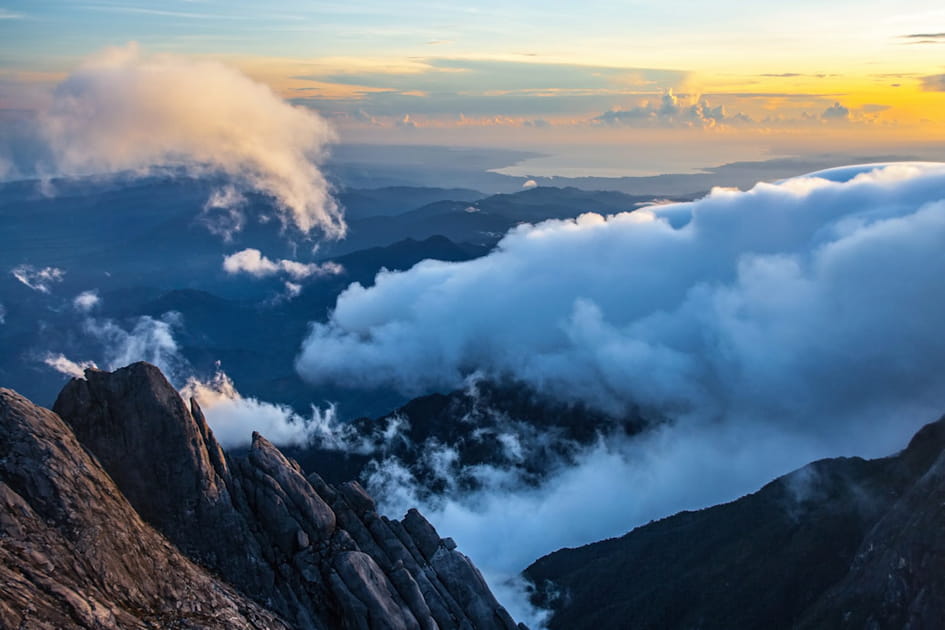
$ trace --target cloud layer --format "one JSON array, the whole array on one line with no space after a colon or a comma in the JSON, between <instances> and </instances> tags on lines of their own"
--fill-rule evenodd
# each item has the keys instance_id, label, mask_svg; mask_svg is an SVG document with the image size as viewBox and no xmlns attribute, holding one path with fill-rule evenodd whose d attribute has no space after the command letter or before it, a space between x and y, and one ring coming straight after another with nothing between
<instances>
[{"instance_id":1,"label":"cloud layer","mask_svg":"<svg viewBox=\"0 0 945 630\"><path fill-rule=\"evenodd\" d=\"M555 397L592 404L618 416L637 407L656 424L639 436L602 432L600 440L538 485L527 484L511 466L459 470L446 447L428 457L444 463L445 478L474 474L482 482L477 489L430 497L405 461L379 461L367 482L390 515L418 504L438 528L454 537L523 618L541 619L501 584L543 553L617 535L657 517L733 499L816 458L843 455L882 456L901 448L917 427L945 412L945 343L940 330L945 317L945 165L902 164L833 170L741 192L719 189L695 202L652 207L609 217L587 214L573 221L553 221L514 229L490 256L462 263L423 262L407 272L378 274L374 287L351 286L339 298L329 323L314 324L297 366L308 380L356 385L392 385L410 393L458 388L473 370L492 380L512 377Z\"/></svg>"},{"instance_id":2,"label":"cloud layer","mask_svg":"<svg viewBox=\"0 0 945 630\"><path fill-rule=\"evenodd\" d=\"M345 227L341 211L331 197L328 185L318 166L334 133L314 111L285 103L267 87L222 64L170 56L143 56L133 43L125 47L111 49L87 61L56 88L52 105L40 116L42 130L56 161L57 172L68 174L138 170L164 166L187 168L192 174L223 173L239 185L258 190L274 199L284 221L307 233L316 228L333 237L343 236ZM213 204L218 204L233 192L215 198Z\"/></svg>"},{"instance_id":3,"label":"cloud layer","mask_svg":"<svg viewBox=\"0 0 945 630\"><path fill-rule=\"evenodd\" d=\"M460 386L465 375L479 369L491 377L511 375L539 389L618 411L635 404L671 417L694 413L702 417L781 417L797 423L819 422L827 414L883 416L904 407L945 408L945 389L934 368L945 360L945 344L935 332L945 312L945 296L937 279L945 270L945 256L938 245L945 236L942 166L894 165L841 181L801 177L778 185L760 184L748 192L717 190L702 200L604 217L589 213L573 221L555 221L514 229L490 256L463 263L424 262L404 273L381 272L370 289L354 284L340 296L330 322L314 325L297 365L308 380L367 385L393 385L408 393Z\"/></svg>"}]
</instances>

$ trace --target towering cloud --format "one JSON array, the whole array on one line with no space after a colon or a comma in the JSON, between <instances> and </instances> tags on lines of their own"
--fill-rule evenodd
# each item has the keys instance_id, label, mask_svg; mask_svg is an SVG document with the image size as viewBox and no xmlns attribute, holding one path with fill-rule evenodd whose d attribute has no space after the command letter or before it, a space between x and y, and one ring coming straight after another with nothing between
<instances>
[{"instance_id":1,"label":"towering cloud","mask_svg":"<svg viewBox=\"0 0 945 630\"><path fill-rule=\"evenodd\" d=\"M318 228L331 237L342 236L346 230L340 209L329 194L329 187L318 166L333 135L326 123L313 111L287 104L267 87L219 63L166 56L143 57L135 44L111 49L87 61L57 87L52 105L41 117L42 130L55 158L58 172L72 174L122 170L146 170L157 165L184 168L193 174L223 173L239 186L252 188L272 197L286 222L305 232ZM239 199L232 187L213 199L217 206L225 198Z\"/></svg>"}]
</instances>

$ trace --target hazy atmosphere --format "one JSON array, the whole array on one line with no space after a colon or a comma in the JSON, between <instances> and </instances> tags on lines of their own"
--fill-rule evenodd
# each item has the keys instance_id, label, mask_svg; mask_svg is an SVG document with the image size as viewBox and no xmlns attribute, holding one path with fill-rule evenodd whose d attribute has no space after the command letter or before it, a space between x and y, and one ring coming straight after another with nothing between
<instances>
[{"instance_id":1,"label":"hazy atmosphere","mask_svg":"<svg viewBox=\"0 0 945 630\"><path fill-rule=\"evenodd\" d=\"M945 612L945 558L931 540L940 533L945 454L945 414L945 340L945 9L932 2L565 2L383 3L99 0L86 3L8 0L0 5L0 387L0 489L11 519L0 519L0 579L17 587L0 599L0 625L32 627L190 627L411 629L935 627Z\"/></svg>"}]
</instances>

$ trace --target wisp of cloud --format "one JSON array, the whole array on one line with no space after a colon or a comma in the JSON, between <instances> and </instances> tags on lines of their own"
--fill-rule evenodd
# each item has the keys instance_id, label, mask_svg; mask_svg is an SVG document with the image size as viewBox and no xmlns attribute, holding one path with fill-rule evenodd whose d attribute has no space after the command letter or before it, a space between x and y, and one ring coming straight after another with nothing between
<instances>
[{"instance_id":1,"label":"wisp of cloud","mask_svg":"<svg viewBox=\"0 0 945 630\"><path fill-rule=\"evenodd\" d=\"M239 199L232 185L251 188L273 198L284 222L306 233L317 228L330 237L344 236L345 226L341 210L331 196L328 183L319 168L327 144L335 137L326 122L313 111L288 104L267 87L218 62L196 61L170 55L144 56L133 42L125 47L110 49L88 60L57 87L50 107L40 115L40 127L55 160L55 172L68 175L121 171L147 171L154 167L184 168L191 174L222 173L232 180L227 195L216 195L212 202L218 205L225 198Z\"/></svg>"}]
</instances>

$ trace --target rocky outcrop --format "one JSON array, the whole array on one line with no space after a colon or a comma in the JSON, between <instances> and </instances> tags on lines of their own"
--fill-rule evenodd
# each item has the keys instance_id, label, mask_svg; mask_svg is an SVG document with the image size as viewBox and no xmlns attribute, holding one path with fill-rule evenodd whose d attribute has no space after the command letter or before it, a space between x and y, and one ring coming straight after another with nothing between
<instances>
[{"instance_id":1,"label":"rocky outcrop","mask_svg":"<svg viewBox=\"0 0 945 630\"><path fill-rule=\"evenodd\" d=\"M83 449L68 426L54 413L36 406L10 390L0 389L0 628L63 630L73 628L119 629L142 628L273 629L288 628L281 620L186 558L174 546L140 518L99 463Z\"/></svg>"},{"instance_id":2,"label":"rocky outcrop","mask_svg":"<svg viewBox=\"0 0 945 630\"><path fill-rule=\"evenodd\" d=\"M254 434L250 450L236 457L222 452L195 401L188 407L155 366L139 363L114 372L87 370L85 379L73 379L58 397L54 409L72 428L81 443L96 457L139 514L187 555L260 604L277 613L299 629L348 628L361 630L510 629L517 627L506 611L497 603L475 566L447 539L441 539L432 526L415 510L399 522L379 515L370 496L355 482L330 486L316 474L307 475L262 436Z\"/></svg>"},{"instance_id":3,"label":"rocky outcrop","mask_svg":"<svg viewBox=\"0 0 945 630\"><path fill-rule=\"evenodd\" d=\"M551 629L681 628L720 629L737 628L908 628L916 630L941 628L945 609L945 418L923 428L901 454L883 459L842 458L819 461L768 484L759 491L728 504L680 514L641 527L622 537L549 554L529 567L525 573L536 585L535 602L553 610Z\"/></svg>"}]
</instances>

